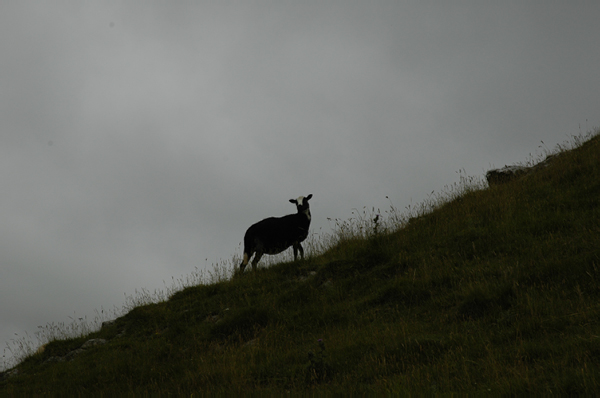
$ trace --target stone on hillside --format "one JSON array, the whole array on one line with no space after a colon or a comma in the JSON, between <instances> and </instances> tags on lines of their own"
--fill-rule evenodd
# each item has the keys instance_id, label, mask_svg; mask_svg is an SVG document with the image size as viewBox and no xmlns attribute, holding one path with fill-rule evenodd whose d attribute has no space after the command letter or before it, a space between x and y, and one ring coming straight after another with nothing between
<instances>
[{"instance_id":1,"label":"stone on hillside","mask_svg":"<svg viewBox=\"0 0 600 398\"><path fill-rule=\"evenodd\" d=\"M486 174L486 178L490 186L493 185L505 183L528 173L528 167L520 166L506 166L501 169L495 169L489 170Z\"/></svg>"},{"instance_id":2,"label":"stone on hillside","mask_svg":"<svg viewBox=\"0 0 600 398\"><path fill-rule=\"evenodd\" d=\"M54 356L47 359L43 364L48 364L56 362L60 362L71 361L77 356L83 353L87 349L95 346L100 345L107 343L107 340L103 339L90 339L84 343L81 347L72 351L61 357Z\"/></svg>"},{"instance_id":3,"label":"stone on hillside","mask_svg":"<svg viewBox=\"0 0 600 398\"><path fill-rule=\"evenodd\" d=\"M115 324L116 322L116 318L115 320L111 320L102 322L101 326L101 330L102 329L106 327L109 327Z\"/></svg>"},{"instance_id":4,"label":"stone on hillside","mask_svg":"<svg viewBox=\"0 0 600 398\"><path fill-rule=\"evenodd\" d=\"M87 341L81 346L81 349L86 349L95 346L105 344L107 341L104 339L91 339Z\"/></svg>"},{"instance_id":5,"label":"stone on hillside","mask_svg":"<svg viewBox=\"0 0 600 398\"><path fill-rule=\"evenodd\" d=\"M514 165L510 166L506 166L500 169L495 169L489 170L486 174L486 179L489 185L493 185L502 184L530 173L538 169L547 167L552 161L554 161L559 154L554 154L546 157L545 160L531 167Z\"/></svg>"},{"instance_id":6,"label":"stone on hillside","mask_svg":"<svg viewBox=\"0 0 600 398\"><path fill-rule=\"evenodd\" d=\"M0 372L0 381L3 381L15 376L19 375L20 373L19 369L15 368L14 369L3 372Z\"/></svg>"}]
</instances>

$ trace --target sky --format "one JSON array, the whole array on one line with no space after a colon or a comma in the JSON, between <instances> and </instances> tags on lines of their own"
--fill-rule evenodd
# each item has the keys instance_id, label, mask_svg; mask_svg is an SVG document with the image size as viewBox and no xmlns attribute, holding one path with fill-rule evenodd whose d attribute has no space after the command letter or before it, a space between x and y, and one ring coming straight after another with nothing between
<instances>
[{"instance_id":1,"label":"sky","mask_svg":"<svg viewBox=\"0 0 600 398\"><path fill-rule=\"evenodd\" d=\"M121 308L137 290L154 291L194 273L240 257L244 230L261 219L296 212L289 199L311 194L312 233L331 234L334 219L347 220L356 210L414 206L459 180L461 174L481 178L487 170L523 161L600 125L600 2L594 1L269 1L8 1L2 2L0 18L0 343L4 352L0 367L10 359L11 344L27 335L34 344L41 326L68 324L78 318L90 319L108 308Z\"/></svg>"}]
</instances>

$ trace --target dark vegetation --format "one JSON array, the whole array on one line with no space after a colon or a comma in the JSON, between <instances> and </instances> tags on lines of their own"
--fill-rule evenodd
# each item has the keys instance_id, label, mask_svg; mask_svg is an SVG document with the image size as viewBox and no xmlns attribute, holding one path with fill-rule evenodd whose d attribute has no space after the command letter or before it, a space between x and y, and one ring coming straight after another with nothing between
<instances>
[{"instance_id":1,"label":"dark vegetation","mask_svg":"<svg viewBox=\"0 0 600 398\"><path fill-rule=\"evenodd\" d=\"M551 164L515 180L489 187L470 179L403 218L392 208L387 217L364 213L353 220L336 223L334 234L318 242L319 251L303 261L278 263L251 273L224 278L182 289L161 302L139 306L97 332L74 338L51 341L41 353L28 355L17 367L18 373L0 382L0 395L169 394L324 392L331 393L415 393L575 394L600 395L600 137L597 132L586 137L575 137L568 147L563 146ZM95 346L65 362L49 361L79 348L86 340L104 338L107 344Z\"/></svg>"}]
</instances>

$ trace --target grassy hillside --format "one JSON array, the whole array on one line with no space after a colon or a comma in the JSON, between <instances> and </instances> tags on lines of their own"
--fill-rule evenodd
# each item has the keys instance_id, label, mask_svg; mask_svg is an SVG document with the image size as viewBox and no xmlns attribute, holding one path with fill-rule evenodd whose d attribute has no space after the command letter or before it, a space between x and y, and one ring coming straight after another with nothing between
<instances>
[{"instance_id":1,"label":"grassy hillside","mask_svg":"<svg viewBox=\"0 0 600 398\"><path fill-rule=\"evenodd\" d=\"M290 392L419 393L444 392L547 393L600 395L600 136L597 132L585 138L577 138L545 167L511 182L486 188L469 179L411 213L410 221L393 210L375 220L375 214L357 215L357 219L338 223L334 234L317 243L323 253L303 261L282 263L211 283L185 288L160 303L138 306L98 332L72 339L51 341L43 352L28 356L0 385L0 395L20 394L157 393L184 395L209 393ZM99 344L80 347L92 338Z\"/></svg>"}]
</instances>

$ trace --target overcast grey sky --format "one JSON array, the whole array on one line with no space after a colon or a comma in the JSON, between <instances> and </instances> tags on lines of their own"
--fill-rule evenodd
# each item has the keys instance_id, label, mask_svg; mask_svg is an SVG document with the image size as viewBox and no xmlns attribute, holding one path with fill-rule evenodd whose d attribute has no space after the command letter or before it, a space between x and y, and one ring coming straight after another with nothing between
<instances>
[{"instance_id":1,"label":"overcast grey sky","mask_svg":"<svg viewBox=\"0 0 600 398\"><path fill-rule=\"evenodd\" d=\"M401 209L458 180L458 169L477 177L488 169L526 160L544 142L548 148L600 125L600 2L596 1L135 1L6 1L0 5L0 301L0 340L1 344L52 322L70 322L68 316L94 317L94 310L123 306L125 296L143 288L153 291L169 281L240 254L244 230L259 219L295 212L288 199L312 193L313 231L330 232L329 218L348 219L353 208L388 207L387 195Z\"/></svg>"}]
</instances>

